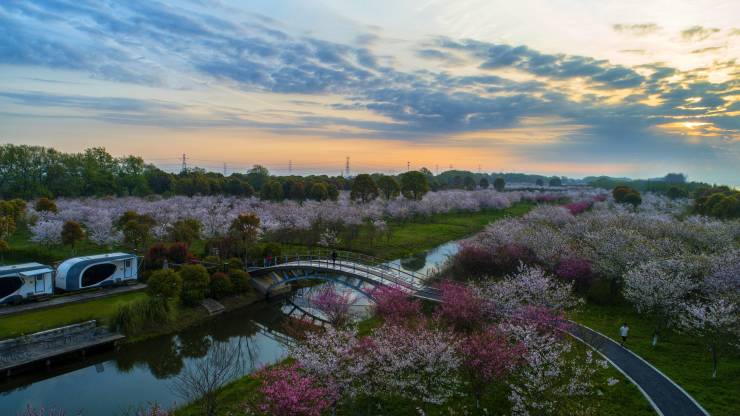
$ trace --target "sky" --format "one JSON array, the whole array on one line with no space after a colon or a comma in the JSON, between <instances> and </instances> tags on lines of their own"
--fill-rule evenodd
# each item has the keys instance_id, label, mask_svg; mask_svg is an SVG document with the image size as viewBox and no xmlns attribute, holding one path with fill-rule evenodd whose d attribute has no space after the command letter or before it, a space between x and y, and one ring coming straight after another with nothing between
<instances>
[{"instance_id":1,"label":"sky","mask_svg":"<svg viewBox=\"0 0 740 416\"><path fill-rule=\"evenodd\" d=\"M648 178L681 171L696 180L740 186L740 1L629 0L613 1L573 0L372 0L214 0L163 1L7 0L0 2L0 143L50 146L70 153L100 145L116 156L133 154L166 169L177 170L183 153L188 163L214 170L242 171L259 162L277 173L340 173L349 157L352 172L398 172L424 167L440 172L450 168L489 172L512 171L576 177L603 175Z\"/></svg>"}]
</instances>

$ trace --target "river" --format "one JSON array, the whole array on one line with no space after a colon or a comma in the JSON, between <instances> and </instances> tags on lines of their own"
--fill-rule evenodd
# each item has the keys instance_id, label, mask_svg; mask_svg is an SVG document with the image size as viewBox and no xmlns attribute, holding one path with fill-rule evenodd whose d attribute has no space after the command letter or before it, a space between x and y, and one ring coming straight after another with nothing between
<instances>
[{"instance_id":1,"label":"river","mask_svg":"<svg viewBox=\"0 0 740 416\"><path fill-rule=\"evenodd\" d=\"M71 416L80 413L86 416L128 414L137 408L152 403L158 403L168 408L181 404L186 401L176 393L175 384L178 375L209 357L216 343L226 343L239 357L237 374L241 376L279 360L286 355L285 335L281 333L287 312L293 310L291 302L306 307L307 293L316 287L297 290L289 298L269 303L263 302L223 314L200 325L194 326L178 333L132 344L125 344L113 351L93 355L73 363L53 367L49 370L11 378L0 384L0 415L16 415L28 406L61 409ZM457 242L452 241L410 258L388 262L409 270L424 274L432 273L443 264L447 257L457 252ZM354 297L353 311L359 316L367 309L368 301L359 295Z\"/></svg>"}]
</instances>

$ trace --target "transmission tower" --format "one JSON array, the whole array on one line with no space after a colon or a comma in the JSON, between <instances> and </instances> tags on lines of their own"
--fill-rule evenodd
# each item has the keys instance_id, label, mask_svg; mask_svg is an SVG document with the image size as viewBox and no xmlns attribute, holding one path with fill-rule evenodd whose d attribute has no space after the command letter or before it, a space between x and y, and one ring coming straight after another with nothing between
<instances>
[{"instance_id":1,"label":"transmission tower","mask_svg":"<svg viewBox=\"0 0 740 416\"><path fill-rule=\"evenodd\" d=\"M188 170L187 169L186 155L184 152L182 155L182 159L181 172L184 173Z\"/></svg>"},{"instance_id":2,"label":"transmission tower","mask_svg":"<svg viewBox=\"0 0 740 416\"><path fill-rule=\"evenodd\" d=\"M410 171L410 161L407 161L407 172Z\"/></svg>"},{"instance_id":3,"label":"transmission tower","mask_svg":"<svg viewBox=\"0 0 740 416\"><path fill-rule=\"evenodd\" d=\"M439 174L439 166L437 163L435 166L435 176L438 176Z\"/></svg>"},{"instance_id":4,"label":"transmission tower","mask_svg":"<svg viewBox=\"0 0 740 416\"><path fill-rule=\"evenodd\" d=\"M292 175L292 160L289 160L288 167L289 175Z\"/></svg>"},{"instance_id":5,"label":"transmission tower","mask_svg":"<svg viewBox=\"0 0 740 416\"><path fill-rule=\"evenodd\" d=\"M346 157L345 169L345 173L346 177L350 178L350 157Z\"/></svg>"},{"instance_id":6,"label":"transmission tower","mask_svg":"<svg viewBox=\"0 0 740 416\"><path fill-rule=\"evenodd\" d=\"M226 176L227 176L227 165L225 161L223 164L223 175Z\"/></svg>"}]
</instances>

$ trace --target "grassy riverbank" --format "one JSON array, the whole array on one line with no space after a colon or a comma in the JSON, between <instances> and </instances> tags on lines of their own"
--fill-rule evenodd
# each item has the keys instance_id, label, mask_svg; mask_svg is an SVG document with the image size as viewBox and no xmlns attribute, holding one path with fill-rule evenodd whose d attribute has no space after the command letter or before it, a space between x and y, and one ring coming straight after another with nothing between
<instances>
[{"instance_id":1,"label":"grassy riverbank","mask_svg":"<svg viewBox=\"0 0 740 416\"><path fill-rule=\"evenodd\" d=\"M653 365L682 387L690 394L711 414L717 416L732 416L740 414L740 368L740 354L729 351L720 357L717 379L711 379L712 366L711 357L708 349L700 339L668 330L663 332L656 347L651 346L652 332L652 325L643 317L637 314L629 304L603 306L587 305L580 311L573 315L574 320L592 328L614 339L618 339L618 329L624 321L631 327L627 347Z\"/></svg>"},{"instance_id":2,"label":"grassy riverbank","mask_svg":"<svg viewBox=\"0 0 740 416\"><path fill-rule=\"evenodd\" d=\"M30 311L0 318L0 339L5 339L93 319L97 320L101 325L107 325L120 306L142 299L147 296L145 292L140 291L114 295L105 298ZM175 302L172 306L172 318L170 322L148 325L145 331L126 338L125 342L136 342L141 340L182 330L192 325L205 321L211 317L203 307L184 307ZM244 295L230 297L221 301L227 311L237 309L259 301L261 297L255 293L251 292Z\"/></svg>"},{"instance_id":3,"label":"grassy riverbank","mask_svg":"<svg viewBox=\"0 0 740 416\"><path fill-rule=\"evenodd\" d=\"M24 312L0 318L0 339L9 338L62 326L94 319L98 320L102 324L106 324L121 305L144 298L146 294L142 291L119 294L104 298Z\"/></svg>"}]
</instances>

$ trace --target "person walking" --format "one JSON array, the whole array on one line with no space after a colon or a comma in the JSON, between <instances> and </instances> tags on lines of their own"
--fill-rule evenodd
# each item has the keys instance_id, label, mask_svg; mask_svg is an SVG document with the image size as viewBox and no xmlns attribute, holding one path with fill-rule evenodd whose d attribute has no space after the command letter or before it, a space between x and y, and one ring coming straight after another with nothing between
<instances>
[{"instance_id":1,"label":"person walking","mask_svg":"<svg viewBox=\"0 0 740 416\"><path fill-rule=\"evenodd\" d=\"M337 253L337 252L333 250L331 255L333 264L334 267L336 265Z\"/></svg>"},{"instance_id":2,"label":"person walking","mask_svg":"<svg viewBox=\"0 0 740 416\"><path fill-rule=\"evenodd\" d=\"M628 332L629 332L629 328L626 322L624 322L619 331L620 331L620 335L622 339L621 346L624 346L627 340Z\"/></svg>"}]
</instances>

